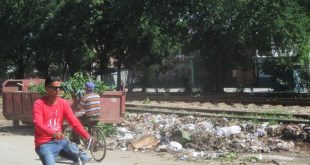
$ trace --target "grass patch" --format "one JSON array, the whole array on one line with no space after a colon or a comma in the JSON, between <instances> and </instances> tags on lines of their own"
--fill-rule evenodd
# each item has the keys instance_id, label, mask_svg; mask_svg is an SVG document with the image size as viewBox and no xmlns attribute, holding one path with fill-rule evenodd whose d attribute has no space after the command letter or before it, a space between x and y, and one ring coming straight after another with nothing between
<instances>
[{"instance_id":1,"label":"grass patch","mask_svg":"<svg viewBox=\"0 0 310 165\"><path fill-rule=\"evenodd\" d=\"M116 127L112 124L103 124L101 123L97 125L103 132L105 136L111 136L116 134L117 132L117 131Z\"/></svg>"},{"instance_id":2,"label":"grass patch","mask_svg":"<svg viewBox=\"0 0 310 165\"><path fill-rule=\"evenodd\" d=\"M231 152L224 154L224 155L219 157L220 160L229 160L227 161L231 160L234 160L238 158L238 156L236 152Z\"/></svg>"},{"instance_id":3,"label":"grass patch","mask_svg":"<svg viewBox=\"0 0 310 165\"><path fill-rule=\"evenodd\" d=\"M270 113L275 114L289 114L292 113L288 111L283 109L271 109Z\"/></svg>"},{"instance_id":4,"label":"grass patch","mask_svg":"<svg viewBox=\"0 0 310 165\"><path fill-rule=\"evenodd\" d=\"M279 125L279 122L276 120L272 120L274 119L270 120L269 121L269 125Z\"/></svg>"},{"instance_id":5,"label":"grass patch","mask_svg":"<svg viewBox=\"0 0 310 165\"><path fill-rule=\"evenodd\" d=\"M294 117L292 113L288 113L286 114L281 110L274 110L268 113L259 113L261 114L255 113L235 114L220 113L221 116L233 118L241 118L249 120L253 123L259 123L260 118L261 119L268 120L272 126L273 125L278 124L278 121L281 120L306 120L300 118Z\"/></svg>"}]
</instances>

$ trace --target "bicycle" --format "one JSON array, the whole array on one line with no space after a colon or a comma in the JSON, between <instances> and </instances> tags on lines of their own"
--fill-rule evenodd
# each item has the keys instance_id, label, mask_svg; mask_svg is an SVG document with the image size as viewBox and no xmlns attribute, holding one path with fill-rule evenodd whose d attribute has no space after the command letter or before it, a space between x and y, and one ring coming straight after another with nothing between
<instances>
[{"instance_id":1,"label":"bicycle","mask_svg":"<svg viewBox=\"0 0 310 165\"><path fill-rule=\"evenodd\" d=\"M90 151L90 152L92 156L95 161L100 162L105 158L106 152L106 142L104 134L100 128L101 127L95 126L84 126L88 131L93 138L94 138L92 142L87 142L89 141L85 140L84 139L79 137L80 143L83 148ZM73 135L72 136L73 132L72 127L68 126L64 129L63 133L67 138L68 136L68 140L72 139Z\"/></svg>"}]
</instances>

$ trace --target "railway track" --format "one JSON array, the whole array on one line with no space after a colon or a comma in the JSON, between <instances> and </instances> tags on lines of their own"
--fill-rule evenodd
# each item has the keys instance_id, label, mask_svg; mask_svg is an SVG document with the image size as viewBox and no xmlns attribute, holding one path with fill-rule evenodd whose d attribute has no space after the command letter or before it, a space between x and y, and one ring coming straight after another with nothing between
<instances>
[{"instance_id":1,"label":"railway track","mask_svg":"<svg viewBox=\"0 0 310 165\"><path fill-rule=\"evenodd\" d=\"M294 105L305 106L310 106L310 99L308 98L299 97L291 98L270 97L256 96L244 96L232 95L228 95L200 96L174 96L152 95L130 95L130 94L126 96L126 100L132 101L135 100L145 100L147 99L153 101L173 101L194 102L202 102L221 103L232 104L236 103L245 104L249 104L264 105L262 104L277 105L290 106Z\"/></svg>"},{"instance_id":2,"label":"railway track","mask_svg":"<svg viewBox=\"0 0 310 165\"><path fill-rule=\"evenodd\" d=\"M202 117L233 118L244 120L270 121L280 122L285 123L301 123L310 124L310 114L293 114L274 112L260 112L241 110L234 110L214 109L192 108L181 108L177 107L159 106L140 104L132 104L126 103L126 111L129 112L139 113L170 114L176 114L180 116L185 116L189 115Z\"/></svg>"}]
</instances>

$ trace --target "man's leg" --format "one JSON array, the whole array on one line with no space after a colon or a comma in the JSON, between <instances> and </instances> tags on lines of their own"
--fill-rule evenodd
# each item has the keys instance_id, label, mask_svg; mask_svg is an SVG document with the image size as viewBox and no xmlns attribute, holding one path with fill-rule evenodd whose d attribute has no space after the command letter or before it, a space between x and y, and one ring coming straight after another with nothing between
<instances>
[{"instance_id":1,"label":"man's leg","mask_svg":"<svg viewBox=\"0 0 310 165\"><path fill-rule=\"evenodd\" d=\"M82 162L87 162L89 159L86 153L85 153L78 148L77 145L75 145L71 143L71 144L67 141L62 141L61 145L63 146L63 150L60 152L60 156L62 156L71 160L75 162L78 162L78 159L79 157Z\"/></svg>"},{"instance_id":2,"label":"man's leg","mask_svg":"<svg viewBox=\"0 0 310 165\"><path fill-rule=\"evenodd\" d=\"M43 164L44 165L55 165L55 159L59 152L61 148L56 140L53 140L49 142L40 146L40 147L36 149L36 153L39 155L40 159Z\"/></svg>"}]
</instances>

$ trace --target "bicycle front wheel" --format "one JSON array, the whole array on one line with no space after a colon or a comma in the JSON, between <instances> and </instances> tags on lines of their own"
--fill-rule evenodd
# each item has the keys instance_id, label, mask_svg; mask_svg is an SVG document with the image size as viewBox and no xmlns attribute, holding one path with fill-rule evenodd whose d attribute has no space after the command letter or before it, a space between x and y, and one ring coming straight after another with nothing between
<instances>
[{"instance_id":1,"label":"bicycle front wheel","mask_svg":"<svg viewBox=\"0 0 310 165\"><path fill-rule=\"evenodd\" d=\"M95 139L94 138L94 143L91 145L90 150L92 156L97 162L101 162L104 158L106 154L106 142L104 134L99 128L92 128L91 133L91 134Z\"/></svg>"}]
</instances>

